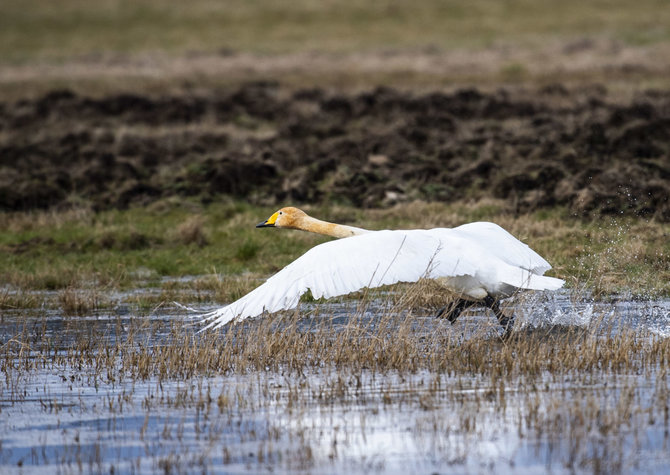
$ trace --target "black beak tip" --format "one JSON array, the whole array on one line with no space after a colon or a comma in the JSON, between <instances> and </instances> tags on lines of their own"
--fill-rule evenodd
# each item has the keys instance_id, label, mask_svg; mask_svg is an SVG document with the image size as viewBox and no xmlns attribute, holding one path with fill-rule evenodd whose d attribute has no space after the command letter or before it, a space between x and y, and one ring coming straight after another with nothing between
<instances>
[{"instance_id":1,"label":"black beak tip","mask_svg":"<svg viewBox=\"0 0 670 475\"><path fill-rule=\"evenodd\" d=\"M258 223L256 226L256 228L268 227L272 227L274 225L269 224L265 224L268 222L266 221L265 221Z\"/></svg>"}]
</instances>

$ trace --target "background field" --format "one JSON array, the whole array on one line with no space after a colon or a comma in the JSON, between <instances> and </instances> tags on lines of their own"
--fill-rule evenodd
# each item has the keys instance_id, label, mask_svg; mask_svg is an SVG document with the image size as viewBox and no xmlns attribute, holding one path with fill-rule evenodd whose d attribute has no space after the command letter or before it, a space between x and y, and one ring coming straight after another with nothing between
<instances>
[{"instance_id":1,"label":"background field","mask_svg":"<svg viewBox=\"0 0 670 475\"><path fill-rule=\"evenodd\" d=\"M15 97L61 85L96 93L122 89L151 90L224 85L261 77L279 79L287 86L318 85L365 88L382 84L432 88L476 84L493 88L502 83L579 82L603 81L618 91L653 86L667 86L670 30L670 13L664 0L622 1L506 1L440 2L382 1L378 2L334 1L262 2L198 0L186 3L173 1L65 1L56 3L8 0L0 8L0 80L2 97Z\"/></svg>"},{"instance_id":2,"label":"background field","mask_svg":"<svg viewBox=\"0 0 670 475\"><path fill-rule=\"evenodd\" d=\"M520 0L501 2L477 0L471 2L386 0L374 2L301 0L290 2L228 0L224 2L197 0L189 2L142 0L137 1L103 0L94 3L76 0L67 0L54 4L33 0L20 1L9 0L3 4L1 53L5 61L28 62L38 59L63 59L100 53L141 53L161 51L173 55L195 51L216 52L222 49L264 53L281 53L301 51L352 52L380 49L424 48L430 46L447 50L462 47L481 48L499 44L541 45L551 39L572 40L576 37L602 37L629 45L661 43L670 40L668 4L662 0L646 0L634 3L623 1L567 1L563 2Z\"/></svg>"}]
</instances>

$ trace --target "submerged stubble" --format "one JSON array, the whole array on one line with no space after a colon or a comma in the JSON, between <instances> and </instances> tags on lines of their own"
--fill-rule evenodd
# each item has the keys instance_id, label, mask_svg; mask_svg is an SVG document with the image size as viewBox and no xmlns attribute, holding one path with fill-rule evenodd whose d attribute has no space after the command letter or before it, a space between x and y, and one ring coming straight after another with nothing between
<instances>
[{"instance_id":1,"label":"submerged stubble","mask_svg":"<svg viewBox=\"0 0 670 475\"><path fill-rule=\"evenodd\" d=\"M123 470L126 457L135 468L180 470L221 466L231 470L259 470L273 467L280 471L349 469L356 471L442 468L513 470L515 466L621 471L633 464L652 467L665 461L660 449L668 445L670 338L622 327L611 316L593 318L589 325L527 325L501 340L495 319L468 313L454 326L443 320L436 320L413 304L412 287L404 294L384 301L363 299L355 309L320 313L298 311L225 328L220 332L197 333L198 326L170 317L63 320L63 326L57 327L40 317L16 321L0 349L2 376L1 394L6 415L30 408L65 434L66 445L56 449L45 435L43 451L21 457L19 449L9 450L3 464L78 464ZM116 452L93 457L96 438L129 439ZM62 422L72 418L114 421L74 430Z\"/></svg>"}]
</instances>

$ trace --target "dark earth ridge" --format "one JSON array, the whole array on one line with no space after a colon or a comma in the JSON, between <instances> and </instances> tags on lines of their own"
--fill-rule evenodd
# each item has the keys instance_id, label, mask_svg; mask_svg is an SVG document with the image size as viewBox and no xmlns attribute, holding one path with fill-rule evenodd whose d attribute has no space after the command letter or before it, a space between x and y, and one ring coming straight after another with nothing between
<instances>
[{"instance_id":1,"label":"dark earth ridge","mask_svg":"<svg viewBox=\"0 0 670 475\"><path fill-rule=\"evenodd\" d=\"M416 199L444 202L491 197L505 200L520 213L560 204L579 216L633 214L670 222L670 90L638 92L633 99L619 100L599 86L568 90L559 84L534 90L499 90L488 94L474 89L416 94L382 87L363 93L336 93L316 88L290 92L269 81L232 89L154 97L123 93L95 99L59 89L36 99L0 103L0 209L7 211L88 206L100 209L140 205L171 196L193 196L208 202L225 195L261 204L341 203L373 208Z\"/></svg>"}]
</instances>

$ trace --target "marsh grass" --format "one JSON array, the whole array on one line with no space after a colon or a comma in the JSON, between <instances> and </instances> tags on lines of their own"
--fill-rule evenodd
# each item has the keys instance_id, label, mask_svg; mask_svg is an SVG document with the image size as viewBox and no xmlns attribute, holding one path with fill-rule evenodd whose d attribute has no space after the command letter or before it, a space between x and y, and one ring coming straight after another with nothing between
<instances>
[{"instance_id":1,"label":"marsh grass","mask_svg":"<svg viewBox=\"0 0 670 475\"><path fill-rule=\"evenodd\" d=\"M15 310L31 308L35 308L44 305L45 300L45 296L36 293L19 290L15 290L5 287L0 293L0 311L7 310Z\"/></svg>"},{"instance_id":2,"label":"marsh grass","mask_svg":"<svg viewBox=\"0 0 670 475\"><path fill-rule=\"evenodd\" d=\"M243 460L247 467L272 466L308 470L328 464L347 463L348 441L379 431L380 418L414 413L406 437L419 446L437 447L443 462L459 468L469 462L468 449L485 440L483 427L503 426L516 431L515 438L569 469L620 471L645 443L645 433L668 430L670 339L626 327L612 314L595 315L585 326L531 325L522 317L510 337L503 339L497 320L483 312L465 313L455 325L432 317L435 308L449 301L431 280L413 284L356 293L355 300L344 299L333 306L324 302L303 304L298 310L246 321L217 331L197 332L202 326L180 315L177 319L128 315L100 320L83 318L99 305L97 293L69 287L57 294L70 315L58 327L39 311L20 317L11 313L11 335L0 344L0 397L14 405L39 403L42 413L56 415L63 411L99 411L100 398L104 398L104 413L114 419L129 411L146 419L137 436L170 445L168 452L147 452L146 457L174 471L222 465L233 470L241 452L254 455ZM151 315L156 315L167 299L199 294L198 299L236 298L258 283L259 275L249 274L232 280L217 272L204 276L163 282ZM75 394L83 388L97 388L93 403L80 399L73 405L53 387L32 395L44 375L56 375ZM181 447L185 429L224 451L220 459L206 448L194 453ZM361 428L324 422L350 410L361 411ZM81 445L77 437L68 452L88 457L92 449ZM324 452L324 432L337 441ZM539 228L519 226L530 235L541 235ZM428 223L446 215L423 213ZM165 412L180 416L157 423ZM523 307L534 312L531 299Z\"/></svg>"},{"instance_id":3,"label":"marsh grass","mask_svg":"<svg viewBox=\"0 0 670 475\"><path fill-rule=\"evenodd\" d=\"M173 321L159 331L169 334L159 345L135 345L139 337L152 339L164 323L133 319L122 338L110 346L108 339L88 334L77 335L86 352L92 351L107 360L102 365L111 369L120 361L130 378L136 378L134 367L142 368L142 375L161 375L167 378L188 378L203 373L243 373L259 371L302 373L309 369L328 368L355 373L362 371L412 373L422 370L450 374L481 374L497 378L551 374L555 377L575 373L642 372L665 367L670 363L670 340L623 328L613 328L618 323L603 314L591 319L585 327L542 326L517 328L510 338L502 338L497 322L492 318L479 322L476 329L466 337L453 331L453 325L421 313L416 302L431 284L422 282L405 287L400 298L392 294L390 299L380 302L377 295L359 294L360 301L343 317L320 313L318 309L308 313L298 310L280 313L274 318L255 319L214 332L194 333L200 326L187 321ZM94 304L95 295L79 295L72 290L61 298L70 300L73 311Z\"/></svg>"},{"instance_id":4,"label":"marsh grass","mask_svg":"<svg viewBox=\"0 0 670 475\"><path fill-rule=\"evenodd\" d=\"M109 302L105 302L103 295L95 289L81 289L74 287L69 287L58 293L58 301L60 307L66 315L87 315L92 313L96 310L100 308L109 306Z\"/></svg>"},{"instance_id":5,"label":"marsh grass","mask_svg":"<svg viewBox=\"0 0 670 475\"><path fill-rule=\"evenodd\" d=\"M371 424L380 412L386 414L419 413L410 436L437 445L452 466L462 466L468 457L460 444L447 443L444 437L457 437L466 445L482 436L482 426L512 420L519 439L559 455L561 467L620 472L629 461L629 446L642 447L648 430L668 431L670 339L624 328L611 332L605 318L595 319L586 327L564 326L524 327L503 340L493 319L481 319L466 331L414 312L411 295L379 304L362 298L353 311L337 316L326 313L284 312L273 318L255 319L214 332L196 333L198 327L181 320L131 319L101 326L87 321L72 324L56 335L38 321L26 326L0 346L0 396L17 405L34 397L25 389L42 373L60 375L64 385L97 387L103 396L107 388L127 388L105 399L105 412L117 416L139 404L147 417L139 437L159 431L158 440L179 444L184 427L178 421L158 427L148 421L161 412L197 411L198 416L190 427L214 445L227 436L222 465L233 464L241 443L253 442L251 465L261 467L267 460L286 468L314 468L323 463L334 463L347 453L345 441L362 429L319 427L310 414L364 407ZM331 446L326 462L320 458L323 431L334 434L342 430L339 448ZM172 468L213 463L206 451L200 460L160 458ZM45 413L62 412L62 401L45 393L37 396ZM148 395L139 390L143 381L151 383ZM263 413L269 423L253 425ZM287 425L280 421L285 416L294 422ZM286 440L300 441L287 447Z\"/></svg>"},{"instance_id":6,"label":"marsh grass","mask_svg":"<svg viewBox=\"0 0 670 475\"><path fill-rule=\"evenodd\" d=\"M495 319L480 320L477 329L467 335L456 332L448 322L413 313L411 305L375 304L375 312L367 312L368 306L359 303L358 309L341 318L318 313L284 312L273 318L256 319L215 331L196 333L199 326L187 321L155 321L136 319L115 328L116 336L111 339L100 334L71 327L77 343L66 345L67 351L61 352L58 341L39 325L27 326L15 340L30 346L30 355L18 354L5 344L5 367L26 366L26 361L9 361L15 358L45 356L29 364L65 365L92 364L99 377L112 374L116 378L146 378L152 376L169 379L187 379L199 375L264 371L300 374L313 370L323 370L354 374L364 371L404 374L425 370L446 375L483 375L496 380L500 378L529 378L526 383L535 385L534 378L549 374L554 378L572 375L589 378L613 372L643 374L667 369L670 362L670 340L627 329L611 331L602 319L594 319L587 327L557 326L525 327L514 332L511 337L502 339ZM87 304L79 304L81 296L68 294L74 312Z\"/></svg>"},{"instance_id":7,"label":"marsh grass","mask_svg":"<svg viewBox=\"0 0 670 475\"><path fill-rule=\"evenodd\" d=\"M302 232L254 228L255 223L271 214L275 207L260 208L236 202L207 205L166 200L149 208L95 213L85 210L0 214L0 285L4 286L4 307L35 308L47 302L50 307L62 306L69 314L77 308L101 308L130 303L146 308L170 301L227 303L245 294L310 248L328 239ZM449 227L476 220L490 220L499 224L547 258L554 267L551 274L566 280L570 288L586 290L598 299L621 293L626 297L654 297L670 294L670 245L668 225L651 221L606 218L590 221L570 217L564 209L544 210L535 214L517 215L502 202L485 200L452 204L413 202L382 210L362 210L344 206L305 207L308 212L323 219L375 229L393 229ZM428 311L444 306L447 296L434 284L424 283L409 293L402 290L394 295L414 299L416 306ZM31 292L44 290L59 292L59 299L32 296ZM111 297L120 290L126 297ZM361 297L361 293L350 296L353 301ZM81 306L84 300L96 303ZM376 295L387 290L371 292Z\"/></svg>"}]
</instances>

